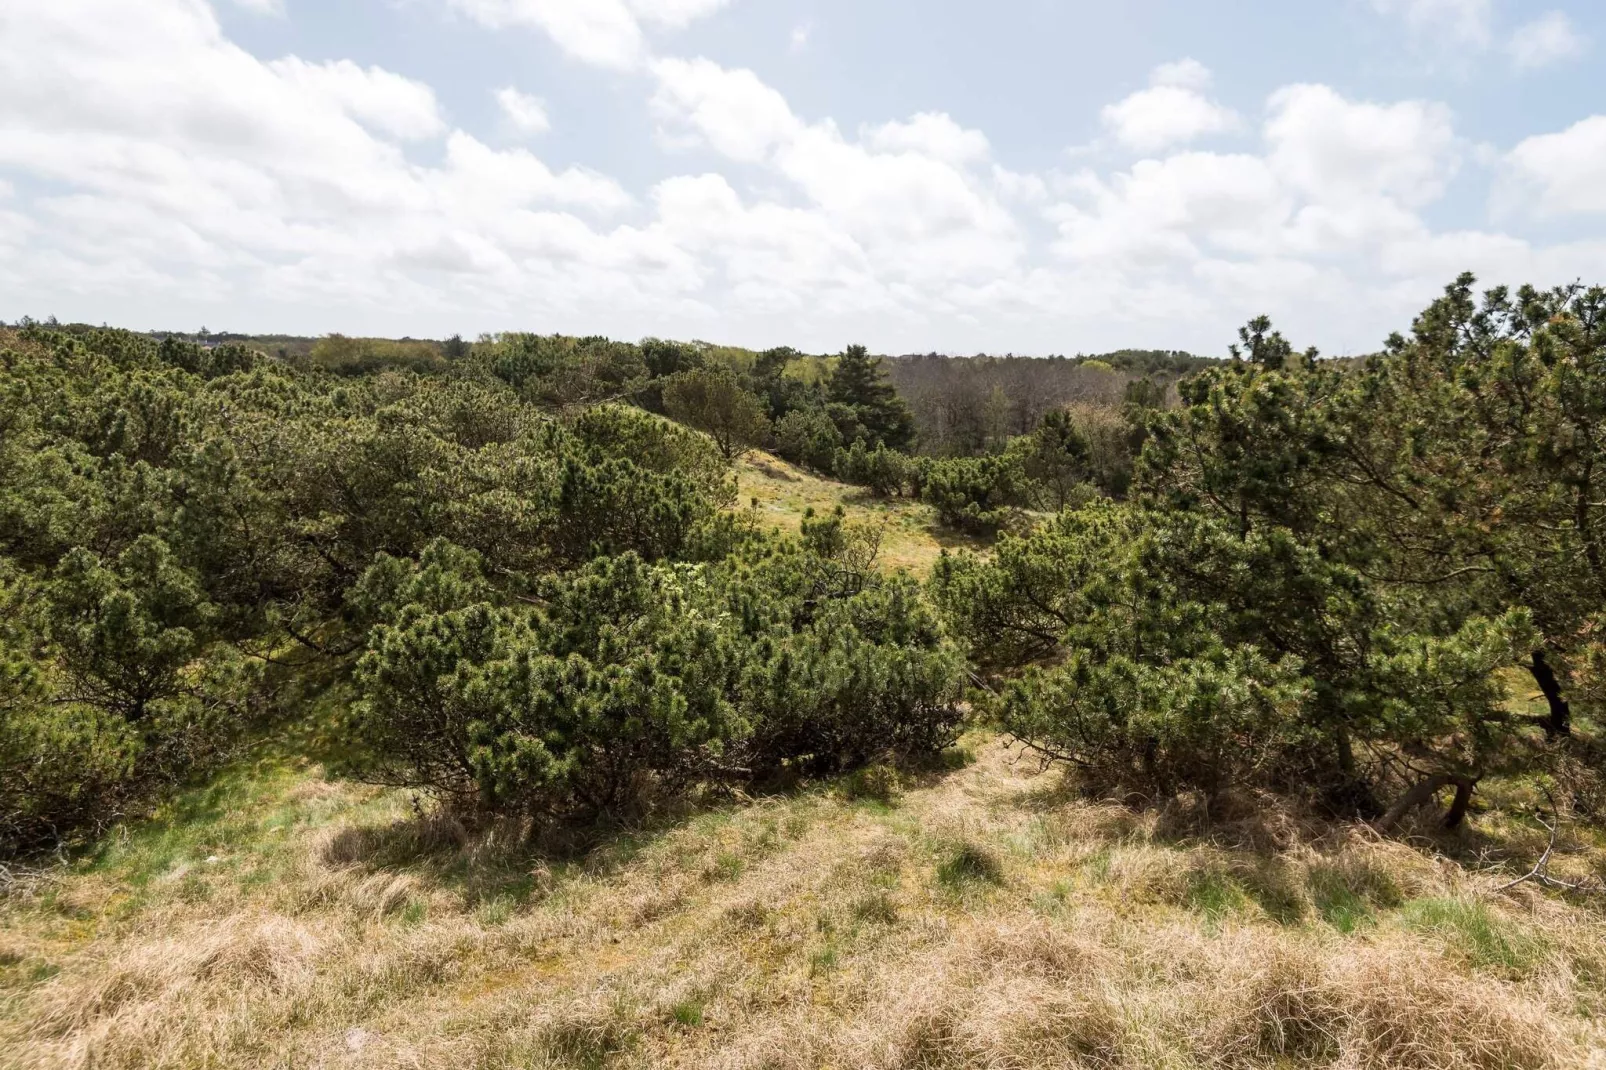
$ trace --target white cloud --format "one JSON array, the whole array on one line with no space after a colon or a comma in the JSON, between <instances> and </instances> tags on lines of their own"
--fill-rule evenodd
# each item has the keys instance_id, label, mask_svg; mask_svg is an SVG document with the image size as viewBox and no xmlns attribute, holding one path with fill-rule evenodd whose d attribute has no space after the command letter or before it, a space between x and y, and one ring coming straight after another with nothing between
<instances>
[{"instance_id":1,"label":"white cloud","mask_svg":"<svg viewBox=\"0 0 1606 1070\"><path fill-rule=\"evenodd\" d=\"M1281 89L1268 100L1260 153L1183 152L1138 162L1126 171L1105 175L1088 168L1059 185L1063 196L1044 213L1058 232L1052 248L1068 277L1106 296L1115 310L1139 300L1200 321L1218 322L1223 307L1244 310L1246 298L1299 326L1318 322L1334 333L1338 346L1375 344L1377 337L1358 337L1343 308L1361 308L1370 324L1404 319L1462 266L1434 273L1461 251L1477 250L1487 266L1496 248L1525 244L1496 235L1474 235L1458 243L1439 243L1418 212L1441 196L1459 161L1460 147L1447 108L1426 102L1374 103L1351 101L1327 86L1297 85ZM1529 255L1521 263L1543 264Z\"/></svg>"},{"instance_id":2,"label":"white cloud","mask_svg":"<svg viewBox=\"0 0 1606 1070\"><path fill-rule=\"evenodd\" d=\"M1426 101L1367 102L1315 84L1280 89L1231 153L1178 145L1114 170L1096 152L1076 174L1015 170L983 133L938 110L844 129L825 116L805 116L755 73L700 60L635 58L650 80L647 105L666 142L697 147L695 171L634 189L584 167L555 167L528 149L501 149L454 126L428 87L386 69L288 58L264 63L228 40L204 0L33 0L0 8L0 315L55 313L146 327L228 319L230 328L429 333L519 327L834 348L855 337L885 349L1060 351L1137 343L1215 348L1247 317L1265 310L1298 339L1362 351L1405 322L1455 273L1472 266L1494 282L1555 282L1598 274L1606 243L1583 236L1552 246L1474 227L1444 232L1431 222L1464 154L1447 108ZM1538 214L1606 211L1606 115L1494 155L1507 184ZM1183 60L1154 71L1150 88L1208 97L1209 71ZM666 8L651 20L620 0L638 34L707 8ZM509 124L527 97L510 87L497 95Z\"/></svg>"},{"instance_id":3,"label":"white cloud","mask_svg":"<svg viewBox=\"0 0 1606 1070\"><path fill-rule=\"evenodd\" d=\"M249 293L253 306L440 309L465 301L465 285L479 308L514 301L549 310L619 296L626 285L639 306L674 300L686 287L674 254L662 241L626 226L603 231L585 220L614 216L633 202L614 180L579 169L555 171L527 151L495 151L460 131L447 133L440 167L410 164L398 141L446 133L430 93L397 75L347 64L263 63L225 40L209 8L198 0L150 0L135 9L114 0L55 0L25 16L0 8L0 169L28 177L38 192L17 207L50 223L32 233L28 247L0 259L0 289L14 294L87 291L112 308L117 300L196 302Z\"/></svg>"},{"instance_id":4,"label":"white cloud","mask_svg":"<svg viewBox=\"0 0 1606 1070\"><path fill-rule=\"evenodd\" d=\"M1387 105L1349 101L1321 84L1284 87L1271 97L1265 131L1271 151L1269 163L1290 186L1323 202L1348 203L1390 197L1411 208L1437 199L1458 164L1457 143L1449 110L1441 104L1410 101Z\"/></svg>"},{"instance_id":5,"label":"white cloud","mask_svg":"<svg viewBox=\"0 0 1606 1070\"><path fill-rule=\"evenodd\" d=\"M618 212L632 203L629 195L611 178L573 168L556 174L527 150L494 151L462 131L454 131L448 139L444 169L424 175L425 184L439 196L445 210L485 215L487 224L494 226L497 213L546 205L573 206L601 214Z\"/></svg>"},{"instance_id":6,"label":"white cloud","mask_svg":"<svg viewBox=\"0 0 1606 1070\"><path fill-rule=\"evenodd\" d=\"M1271 247L1275 230L1287 222L1294 202L1262 158L1243 154L1185 153L1162 160L1141 160L1129 171L1104 178L1091 171L1082 172L1071 184L1072 199L1049 208L1048 215L1060 230L1055 252L1071 260L1131 266L1193 260L1213 246L1240 250Z\"/></svg>"},{"instance_id":7,"label":"white cloud","mask_svg":"<svg viewBox=\"0 0 1606 1070\"><path fill-rule=\"evenodd\" d=\"M1480 49L1489 46L1493 33L1492 0L1372 0L1373 7L1382 14L1401 18L1418 39L1430 40L1440 47L1470 47Z\"/></svg>"},{"instance_id":8,"label":"white cloud","mask_svg":"<svg viewBox=\"0 0 1606 1070\"><path fill-rule=\"evenodd\" d=\"M543 101L510 86L496 90L495 96L507 124L517 133L527 135L544 133L550 129L550 119Z\"/></svg>"},{"instance_id":9,"label":"white cloud","mask_svg":"<svg viewBox=\"0 0 1606 1070\"><path fill-rule=\"evenodd\" d=\"M923 113L906 121L864 127L858 141L848 141L830 120L809 125L795 115L783 97L750 71L725 69L703 58L695 61L661 60L652 66L660 84L652 108L670 138L690 137L738 162L761 165L788 182L826 221L860 248L897 295L897 285L934 287L926 296L942 301L943 288L981 274L1011 269L1025 250L1016 221L999 200L991 172L980 169L990 155L985 137L941 113Z\"/></svg>"},{"instance_id":10,"label":"white cloud","mask_svg":"<svg viewBox=\"0 0 1606 1070\"><path fill-rule=\"evenodd\" d=\"M1151 86L1103 109L1100 119L1123 147L1142 152L1152 152L1192 141L1206 135L1227 132L1238 128L1242 122L1233 111L1206 98L1203 93L1210 81L1209 71L1197 61L1186 59L1158 67L1151 75Z\"/></svg>"},{"instance_id":11,"label":"white cloud","mask_svg":"<svg viewBox=\"0 0 1606 1070\"><path fill-rule=\"evenodd\" d=\"M446 124L432 89L424 84L376 67L363 68L348 60L313 65L294 56L267 64L269 69L287 83L300 87L309 94L335 104L354 119L376 130L405 139L429 138L445 132Z\"/></svg>"},{"instance_id":12,"label":"white cloud","mask_svg":"<svg viewBox=\"0 0 1606 1070\"><path fill-rule=\"evenodd\" d=\"M1544 67L1556 62L1579 57L1585 50L1585 40L1563 11L1551 11L1519 28L1507 43L1506 50L1513 62L1519 69L1528 70Z\"/></svg>"},{"instance_id":13,"label":"white cloud","mask_svg":"<svg viewBox=\"0 0 1606 1070\"><path fill-rule=\"evenodd\" d=\"M789 35L789 46L792 52L796 53L804 51L808 47L813 31L813 23L805 22L794 26Z\"/></svg>"},{"instance_id":14,"label":"white cloud","mask_svg":"<svg viewBox=\"0 0 1606 1070\"><path fill-rule=\"evenodd\" d=\"M941 113L921 113L904 122L891 122L877 126L869 126L861 129L861 139L870 147L881 152L911 152L958 165L970 164L987 159L990 153L987 138L980 131L962 128L948 115Z\"/></svg>"},{"instance_id":15,"label":"white cloud","mask_svg":"<svg viewBox=\"0 0 1606 1070\"><path fill-rule=\"evenodd\" d=\"M280 16L285 13L284 0L230 0L237 6L258 14Z\"/></svg>"},{"instance_id":16,"label":"white cloud","mask_svg":"<svg viewBox=\"0 0 1606 1070\"><path fill-rule=\"evenodd\" d=\"M1506 157L1508 186L1500 193L1502 199L1537 216L1556 216L1571 213L1606 213L1606 115L1596 115L1583 120L1560 132L1530 137L1519 143Z\"/></svg>"},{"instance_id":17,"label":"white cloud","mask_svg":"<svg viewBox=\"0 0 1606 1070\"><path fill-rule=\"evenodd\" d=\"M748 70L727 70L707 59L690 60L670 59L656 61L651 68L657 80L657 90L651 101L652 111L671 140L686 133L700 136L719 153L744 162L756 162L765 158L776 145L797 135L802 126L783 97Z\"/></svg>"},{"instance_id":18,"label":"white cloud","mask_svg":"<svg viewBox=\"0 0 1606 1070\"><path fill-rule=\"evenodd\" d=\"M641 22L668 29L680 29L725 7L731 0L446 0L449 5L492 29L523 25L542 30L564 51L584 62L617 69L633 69L649 59L647 44Z\"/></svg>"},{"instance_id":19,"label":"white cloud","mask_svg":"<svg viewBox=\"0 0 1606 1070\"><path fill-rule=\"evenodd\" d=\"M547 33L560 48L584 62L621 69L635 66L645 58L645 41L635 14L622 0L447 0L451 5L477 21L496 29L520 25L530 26Z\"/></svg>"},{"instance_id":20,"label":"white cloud","mask_svg":"<svg viewBox=\"0 0 1606 1070\"><path fill-rule=\"evenodd\" d=\"M1180 60L1159 65L1152 71L1150 80L1152 86L1171 86L1201 92L1209 88L1213 80L1212 74L1205 65L1192 58L1184 58Z\"/></svg>"},{"instance_id":21,"label":"white cloud","mask_svg":"<svg viewBox=\"0 0 1606 1070\"><path fill-rule=\"evenodd\" d=\"M680 247L695 251L730 288L730 301L763 314L795 315L807 311L841 315L884 310L893 301L862 248L818 212L768 203L745 205L723 175L709 174L669 179L653 191L662 231Z\"/></svg>"},{"instance_id":22,"label":"white cloud","mask_svg":"<svg viewBox=\"0 0 1606 1070\"><path fill-rule=\"evenodd\" d=\"M628 6L642 20L673 28L681 28L697 20L708 16L727 6L732 0L627 0Z\"/></svg>"}]
</instances>

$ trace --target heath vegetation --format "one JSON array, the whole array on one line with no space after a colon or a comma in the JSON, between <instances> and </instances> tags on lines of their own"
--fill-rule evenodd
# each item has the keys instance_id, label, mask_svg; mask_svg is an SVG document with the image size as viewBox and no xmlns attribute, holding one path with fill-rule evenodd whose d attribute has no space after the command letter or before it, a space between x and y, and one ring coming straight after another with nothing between
<instances>
[{"instance_id":1,"label":"heath vegetation","mask_svg":"<svg viewBox=\"0 0 1606 1070\"><path fill-rule=\"evenodd\" d=\"M1138 351L1071 359L830 356L513 333L467 341L182 339L26 321L0 335L0 1066L398 1066L1555 1068L1606 1064L1606 739L1606 290L1476 290L1465 276L1373 357L1330 362L1253 320L1223 360Z\"/></svg>"}]
</instances>

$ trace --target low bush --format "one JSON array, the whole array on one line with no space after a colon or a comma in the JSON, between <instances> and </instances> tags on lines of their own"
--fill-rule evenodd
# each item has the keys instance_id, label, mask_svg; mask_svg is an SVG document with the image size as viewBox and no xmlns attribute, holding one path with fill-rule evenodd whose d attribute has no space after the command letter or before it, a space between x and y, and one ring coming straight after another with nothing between
<instances>
[{"instance_id":1,"label":"low bush","mask_svg":"<svg viewBox=\"0 0 1606 1070\"><path fill-rule=\"evenodd\" d=\"M962 719L959 705L964 675L963 661L912 580L896 579L846 598L832 600L790 632L767 635L756 642L742 682L742 697L752 720L751 760L756 771L773 772L790 763L817 774L851 769L874 760L934 756L957 739Z\"/></svg>"},{"instance_id":2,"label":"low bush","mask_svg":"<svg viewBox=\"0 0 1606 1070\"><path fill-rule=\"evenodd\" d=\"M918 496L923 484L923 464L916 459L878 444L873 448L868 448L862 440L857 440L850 448L837 450L832 463L833 473L838 480L868 488L877 497L901 496L907 494Z\"/></svg>"},{"instance_id":3,"label":"low bush","mask_svg":"<svg viewBox=\"0 0 1606 1070\"><path fill-rule=\"evenodd\" d=\"M155 546L136 546L109 569L87 551L76 551L53 584L36 586L19 577L0 573L0 857L69 845L146 806L172 785L213 769L236 738L254 676L228 647L208 645L204 629L190 615L200 612L193 589Z\"/></svg>"},{"instance_id":4,"label":"low bush","mask_svg":"<svg viewBox=\"0 0 1606 1070\"><path fill-rule=\"evenodd\" d=\"M842 441L841 433L824 409L816 407L793 410L784 414L773 426L772 437L776 454L788 461L824 473L831 472Z\"/></svg>"},{"instance_id":5,"label":"low bush","mask_svg":"<svg viewBox=\"0 0 1606 1070\"><path fill-rule=\"evenodd\" d=\"M1018 455L948 458L931 461L925 468L920 496L935 508L942 523L953 528L983 534L995 532L1007 524L1017 508L1023 504L1027 481Z\"/></svg>"},{"instance_id":6,"label":"low bush","mask_svg":"<svg viewBox=\"0 0 1606 1070\"><path fill-rule=\"evenodd\" d=\"M696 781L725 783L774 775L787 766L810 772L841 772L883 757L935 756L957 736L963 663L916 582L842 576L870 566L841 538L815 540L813 550L777 541L747 549L747 560L710 564L649 564L632 554L600 559L582 569L542 581L533 607L496 598L475 555L439 542L417 563L381 559L357 586L363 613L389 618L375 627L357 672L362 695L345 732L353 742L348 771L369 781L426 790L460 811L563 819L623 816Z\"/></svg>"},{"instance_id":7,"label":"low bush","mask_svg":"<svg viewBox=\"0 0 1606 1070\"><path fill-rule=\"evenodd\" d=\"M461 810L546 817L625 815L658 793L719 772L721 759L747 732L732 702L740 653L731 630L702 609L697 570L689 566L651 566L629 554L602 560L545 586L542 610L533 613L481 601L453 608L423 597L433 562L426 559L399 600L405 601L391 622L377 626L357 670L364 698L353 710L348 732L358 747L351 770L370 781L428 790ZM436 545L430 557L454 557L464 593L474 589L473 560Z\"/></svg>"}]
</instances>

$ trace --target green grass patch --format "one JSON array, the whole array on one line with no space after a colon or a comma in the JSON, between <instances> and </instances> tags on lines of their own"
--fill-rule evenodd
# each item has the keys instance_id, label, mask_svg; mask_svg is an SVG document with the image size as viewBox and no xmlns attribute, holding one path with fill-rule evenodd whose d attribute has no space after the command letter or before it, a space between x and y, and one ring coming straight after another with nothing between
<instances>
[{"instance_id":1,"label":"green grass patch","mask_svg":"<svg viewBox=\"0 0 1606 1070\"><path fill-rule=\"evenodd\" d=\"M816 973L828 972L836 967L839 961L839 950L834 942L828 942L812 954L810 958L811 972Z\"/></svg>"},{"instance_id":2,"label":"green grass patch","mask_svg":"<svg viewBox=\"0 0 1606 1070\"><path fill-rule=\"evenodd\" d=\"M1189 872L1183 896L1183 905L1192 911L1201 915L1212 925L1216 924L1227 915L1241 910L1247 905L1248 899L1243 888L1230 874L1216 867L1205 867Z\"/></svg>"},{"instance_id":3,"label":"green grass patch","mask_svg":"<svg viewBox=\"0 0 1606 1070\"><path fill-rule=\"evenodd\" d=\"M745 868L744 859L738 854L728 851L717 853L704 874L707 879L714 882L730 883L738 880Z\"/></svg>"},{"instance_id":4,"label":"green grass patch","mask_svg":"<svg viewBox=\"0 0 1606 1070\"><path fill-rule=\"evenodd\" d=\"M1254 901L1267 916L1279 924L1290 925L1298 922L1306 915L1307 905L1295 869L1272 859L1258 859L1252 864L1238 869L1235 874L1248 897Z\"/></svg>"},{"instance_id":5,"label":"green grass patch","mask_svg":"<svg viewBox=\"0 0 1606 1070\"><path fill-rule=\"evenodd\" d=\"M1484 903L1454 898L1428 898L1409 901L1401 908L1401 920L1411 931L1440 937L1474 966L1498 968L1523 974L1533 968L1546 954L1548 948L1541 938L1526 932L1496 915Z\"/></svg>"},{"instance_id":6,"label":"green grass patch","mask_svg":"<svg viewBox=\"0 0 1606 1070\"><path fill-rule=\"evenodd\" d=\"M901 780L897 770L889 765L877 764L859 769L845 777L841 786L842 795L847 799L855 801L871 801L889 805L896 802L902 791Z\"/></svg>"},{"instance_id":7,"label":"green grass patch","mask_svg":"<svg viewBox=\"0 0 1606 1070\"><path fill-rule=\"evenodd\" d=\"M964 841L948 847L937 865L936 876L938 883L952 891L962 891L970 887L980 885L1002 885L1004 878L1004 867L996 853L981 845L968 841Z\"/></svg>"},{"instance_id":8,"label":"green grass patch","mask_svg":"<svg viewBox=\"0 0 1606 1070\"><path fill-rule=\"evenodd\" d=\"M1375 924L1376 916L1370 904L1366 899L1341 883L1328 887L1318 886L1315 890L1315 903L1317 911L1324 921L1340 932L1349 934Z\"/></svg>"},{"instance_id":9,"label":"green grass patch","mask_svg":"<svg viewBox=\"0 0 1606 1070\"><path fill-rule=\"evenodd\" d=\"M496 896L480 903L476 912L477 917L482 924L493 927L504 925L510 920L516 907L516 901L510 896Z\"/></svg>"},{"instance_id":10,"label":"green grass patch","mask_svg":"<svg viewBox=\"0 0 1606 1070\"><path fill-rule=\"evenodd\" d=\"M694 997L677 1003L671 1008L670 1017L673 1022L681 1027L694 1028L703 1025L705 1014L705 1007L702 999Z\"/></svg>"},{"instance_id":11,"label":"green grass patch","mask_svg":"<svg viewBox=\"0 0 1606 1070\"><path fill-rule=\"evenodd\" d=\"M1108 882L1111 874L1113 855L1112 849L1108 846L1099 848L1082 861L1080 865L1082 871L1093 884L1103 884Z\"/></svg>"},{"instance_id":12,"label":"green grass patch","mask_svg":"<svg viewBox=\"0 0 1606 1070\"><path fill-rule=\"evenodd\" d=\"M882 540L878 562L882 568L927 573L945 548L985 549L986 542L939 526L935 509L927 503L904 498L876 499L866 489L826 479L761 451L753 451L737 464L738 500L747 509L756 500L760 521L775 529L797 533L803 517L811 507L817 515L828 515L840 504L850 520L870 523L882 529Z\"/></svg>"}]
</instances>

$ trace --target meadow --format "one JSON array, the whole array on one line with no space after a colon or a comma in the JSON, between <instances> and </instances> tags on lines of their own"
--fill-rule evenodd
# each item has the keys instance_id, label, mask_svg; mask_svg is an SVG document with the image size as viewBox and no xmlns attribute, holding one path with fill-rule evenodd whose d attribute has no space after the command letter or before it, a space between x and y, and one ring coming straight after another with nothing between
<instances>
[{"instance_id":1,"label":"meadow","mask_svg":"<svg viewBox=\"0 0 1606 1070\"><path fill-rule=\"evenodd\" d=\"M1136 1067L1295 1066L1454 1068L1599 1066L1606 1041L1606 926L1594 904L1562 902L1531 881L1498 892L1545 847L1546 831L1493 809L1472 838L1381 839L1363 826L1304 824L1275 808L1202 826L1185 807L1145 811L1078 798L1061 777L995 736L974 734L947 756L947 768L911 775L880 769L772 796L706 800L560 860L529 851L516 827L469 831L447 818L418 814L409 794L336 782L307 760L265 753L174 801L149 823L112 834L87 857L12 887L0 908L0 1065L128 1067ZM1551 873L1574 880L1599 872L1606 857L1599 835L1571 825L1560 832Z\"/></svg>"}]
</instances>

